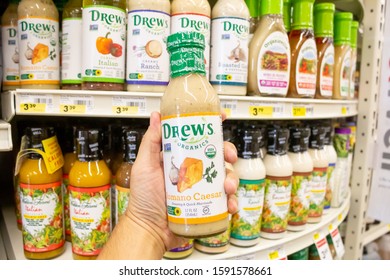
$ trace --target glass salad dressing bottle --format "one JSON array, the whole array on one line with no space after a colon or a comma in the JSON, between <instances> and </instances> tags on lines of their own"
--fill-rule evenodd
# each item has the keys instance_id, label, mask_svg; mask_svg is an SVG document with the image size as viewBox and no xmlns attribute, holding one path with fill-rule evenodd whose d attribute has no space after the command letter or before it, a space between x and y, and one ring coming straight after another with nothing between
<instances>
[{"instance_id":1,"label":"glass salad dressing bottle","mask_svg":"<svg viewBox=\"0 0 390 280\"><path fill-rule=\"evenodd\" d=\"M210 71L210 82L218 94L235 95L246 95L247 89L248 63L248 53L249 19L250 16L248 8L243 0L218 0L212 11L212 25Z\"/></svg>"},{"instance_id":2,"label":"glass salad dressing bottle","mask_svg":"<svg viewBox=\"0 0 390 280\"><path fill-rule=\"evenodd\" d=\"M293 11L292 30L289 35L289 40L291 48L291 72L289 89L287 97L294 98L313 98L316 90L317 68L317 51L313 28L313 8L314 0L292 0Z\"/></svg>"},{"instance_id":3,"label":"glass salad dressing bottle","mask_svg":"<svg viewBox=\"0 0 390 280\"><path fill-rule=\"evenodd\" d=\"M351 67L350 90L349 99L357 99L357 94L355 94L355 79L356 75L357 57L357 46L358 36L359 22L357 21L352 21L351 26Z\"/></svg>"},{"instance_id":4,"label":"glass salad dressing bottle","mask_svg":"<svg viewBox=\"0 0 390 280\"><path fill-rule=\"evenodd\" d=\"M323 213L326 214L331 207L331 204L334 187L335 181L334 171L336 166L337 158L337 154L335 149L333 145L332 132L332 127L331 125L327 125L326 127L325 125L325 130L324 149L327 155L328 160L327 179L327 183L325 199L324 208Z\"/></svg>"},{"instance_id":5,"label":"glass salad dressing bottle","mask_svg":"<svg viewBox=\"0 0 390 280\"><path fill-rule=\"evenodd\" d=\"M169 34L171 21L170 16L170 0L128 0L127 39L127 53L126 76L127 90L138 92L164 92L169 81L169 55L166 48L166 41Z\"/></svg>"},{"instance_id":6,"label":"glass salad dressing bottle","mask_svg":"<svg viewBox=\"0 0 390 280\"><path fill-rule=\"evenodd\" d=\"M333 94L332 98L339 100L346 100L349 96L349 89L351 61L351 27L353 16L353 14L348 12L337 12L334 16L334 40L335 52L334 69L333 90Z\"/></svg>"},{"instance_id":7,"label":"glass salad dressing bottle","mask_svg":"<svg viewBox=\"0 0 390 280\"><path fill-rule=\"evenodd\" d=\"M308 151L310 132L309 128L292 127L290 130L290 142L288 155L292 163L293 167L291 198L291 202L287 228L291 231L300 231L305 229L308 217L310 202L311 188L310 190L311 177L313 170L313 161Z\"/></svg>"},{"instance_id":8,"label":"glass salad dressing bottle","mask_svg":"<svg viewBox=\"0 0 390 280\"><path fill-rule=\"evenodd\" d=\"M69 174L69 194L72 246L73 258L77 260L92 260L96 258L109 238L111 230L111 194L110 187L111 173L105 162L102 158L101 148L100 131L96 129L77 129L76 134L77 159L72 168Z\"/></svg>"},{"instance_id":9,"label":"glass salad dressing bottle","mask_svg":"<svg viewBox=\"0 0 390 280\"><path fill-rule=\"evenodd\" d=\"M314 5L314 30L316 42L318 58L317 77L317 83L315 97L317 99L331 99L333 92L333 79L334 57L333 32L334 26L333 28L335 5L331 3L322 3Z\"/></svg>"},{"instance_id":10,"label":"glass salad dressing bottle","mask_svg":"<svg viewBox=\"0 0 390 280\"><path fill-rule=\"evenodd\" d=\"M290 65L291 61L289 40L284 26L283 17L283 0L262 0L260 12L261 16L258 26L249 46L248 81L248 95L274 96L285 97L289 86L290 76Z\"/></svg>"},{"instance_id":11,"label":"glass salad dressing bottle","mask_svg":"<svg viewBox=\"0 0 390 280\"><path fill-rule=\"evenodd\" d=\"M266 171L260 156L260 144L263 135L254 127L248 126L242 128L237 137L237 149L238 161L233 165L236 173L239 178L239 186L236 193L238 201L238 212L232 215L230 241L234 245L246 247L255 245L259 242L262 211L264 202L265 181Z\"/></svg>"},{"instance_id":12,"label":"glass salad dressing bottle","mask_svg":"<svg viewBox=\"0 0 390 280\"><path fill-rule=\"evenodd\" d=\"M184 32L191 31L198 32L202 33L205 37L204 59L206 75L206 79L208 80L210 75L210 51L211 29L211 8L209 2L206 0L173 0L171 4L171 34L179 32Z\"/></svg>"},{"instance_id":13,"label":"glass salad dressing bottle","mask_svg":"<svg viewBox=\"0 0 390 280\"><path fill-rule=\"evenodd\" d=\"M204 253L213 254L217 254L226 252L229 248L230 246L230 225L227 230L224 232L220 234L204 238L196 239L194 241L194 247L199 251Z\"/></svg>"},{"instance_id":14,"label":"glass salad dressing bottle","mask_svg":"<svg viewBox=\"0 0 390 280\"><path fill-rule=\"evenodd\" d=\"M287 129L275 127L269 127L267 130L267 154L263 160L266 171L266 180L264 205L262 215L261 229L260 236L269 239L279 239L284 237L287 229L288 217L290 205L293 169L292 163L287 153L289 138L289 130Z\"/></svg>"},{"instance_id":15,"label":"glass salad dressing bottle","mask_svg":"<svg viewBox=\"0 0 390 280\"><path fill-rule=\"evenodd\" d=\"M59 14L57 9L52 0L22 0L18 7L18 21L19 57L20 87L34 89L59 89L60 85L60 63L59 59L60 55L59 40ZM42 31L42 26L49 30L51 32Z\"/></svg>"},{"instance_id":16,"label":"glass salad dressing bottle","mask_svg":"<svg viewBox=\"0 0 390 280\"><path fill-rule=\"evenodd\" d=\"M170 54L171 68L171 80L161 100L162 134L162 143L168 217L169 228L177 235L193 238L207 237L221 233L227 230L228 224L227 197L224 188L225 170L223 148L223 140L222 123L219 98L215 91L206 78L203 58L205 39L201 33L193 32L182 32L173 34L168 37L168 50Z\"/></svg>"},{"instance_id":17,"label":"glass salad dressing bottle","mask_svg":"<svg viewBox=\"0 0 390 280\"><path fill-rule=\"evenodd\" d=\"M15 89L20 87L19 62L19 58L18 35L17 37L18 29L18 16L17 12L19 0L10 0L7 8L3 14L1 18L1 26L3 66L3 70L2 89L3 91Z\"/></svg>"}]
</instances>

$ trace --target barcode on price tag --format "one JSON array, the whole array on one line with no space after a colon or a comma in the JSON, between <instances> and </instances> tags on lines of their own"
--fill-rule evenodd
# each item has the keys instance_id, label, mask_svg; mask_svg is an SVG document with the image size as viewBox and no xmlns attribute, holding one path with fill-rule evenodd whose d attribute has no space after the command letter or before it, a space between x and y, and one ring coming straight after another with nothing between
<instances>
[{"instance_id":1,"label":"barcode on price tag","mask_svg":"<svg viewBox=\"0 0 390 280\"><path fill-rule=\"evenodd\" d=\"M81 114L90 113L94 108L94 97L92 96L83 96L65 95L61 95L60 98L60 112L62 113L69 114L73 113L74 114Z\"/></svg>"},{"instance_id":2,"label":"barcode on price tag","mask_svg":"<svg viewBox=\"0 0 390 280\"><path fill-rule=\"evenodd\" d=\"M326 239L322 234L317 232L317 233L314 234L314 242L316 247L318 251L319 256L321 260L331 260L333 259L331 254L329 246Z\"/></svg>"},{"instance_id":3,"label":"barcode on price tag","mask_svg":"<svg viewBox=\"0 0 390 280\"><path fill-rule=\"evenodd\" d=\"M237 113L237 100L221 100L221 107L224 112L225 112L227 117L230 117Z\"/></svg>"},{"instance_id":4,"label":"barcode on price tag","mask_svg":"<svg viewBox=\"0 0 390 280\"><path fill-rule=\"evenodd\" d=\"M249 109L249 116L254 117L278 117L283 116L284 112L284 104L272 103L251 103Z\"/></svg>"},{"instance_id":5,"label":"barcode on price tag","mask_svg":"<svg viewBox=\"0 0 390 280\"><path fill-rule=\"evenodd\" d=\"M294 104L292 107L292 116L295 117L309 117L313 116L314 112L314 106L311 104Z\"/></svg>"},{"instance_id":6,"label":"barcode on price tag","mask_svg":"<svg viewBox=\"0 0 390 280\"><path fill-rule=\"evenodd\" d=\"M146 99L142 97L124 97L116 96L112 98L112 111L114 114L121 115L127 115L142 114L146 112Z\"/></svg>"},{"instance_id":7,"label":"barcode on price tag","mask_svg":"<svg viewBox=\"0 0 390 280\"><path fill-rule=\"evenodd\" d=\"M329 231L335 248L337 255L337 257L341 259L343 256L345 252L345 249L341 236L337 227L333 227L333 226L331 223L329 226Z\"/></svg>"},{"instance_id":8,"label":"barcode on price tag","mask_svg":"<svg viewBox=\"0 0 390 280\"><path fill-rule=\"evenodd\" d=\"M268 259L271 260L287 260L287 256L283 247L276 247L269 250L268 255Z\"/></svg>"},{"instance_id":9,"label":"barcode on price tag","mask_svg":"<svg viewBox=\"0 0 390 280\"><path fill-rule=\"evenodd\" d=\"M21 94L20 97L20 110L21 112L32 113L52 113L53 111L53 97L52 95L40 94Z\"/></svg>"}]
</instances>

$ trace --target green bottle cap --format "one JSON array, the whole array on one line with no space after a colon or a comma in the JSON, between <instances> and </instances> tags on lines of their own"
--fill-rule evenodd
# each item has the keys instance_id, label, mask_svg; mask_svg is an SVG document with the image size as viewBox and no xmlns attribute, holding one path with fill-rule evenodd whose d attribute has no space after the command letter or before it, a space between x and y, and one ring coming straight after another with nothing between
<instances>
[{"instance_id":1,"label":"green bottle cap","mask_svg":"<svg viewBox=\"0 0 390 280\"><path fill-rule=\"evenodd\" d=\"M334 14L334 45L351 45L351 28L353 16L353 14L348 12L339 12Z\"/></svg>"},{"instance_id":2,"label":"green bottle cap","mask_svg":"<svg viewBox=\"0 0 390 280\"><path fill-rule=\"evenodd\" d=\"M315 37L333 37L335 5L332 3L323 3L319 4L314 5L314 29Z\"/></svg>"},{"instance_id":3,"label":"green bottle cap","mask_svg":"<svg viewBox=\"0 0 390 280\"><path fill-rule=\"evenodd\" d=\"M283 14L283 0L261 0L260 3L260 16L268 15L272 14L281 15Z\"/></svg>"},{"instance_id":4,"label":"green bottle cap","mask_svg":"<svg viewBox=\"0 0 390 280\"><path fill-rule=\"evenodd\" d=\"M352 21L351 26L351 47L355 49L357 48L358 32L359 26L359 22L357 21Z\"/></svg>"},{"instance_id":5,"label":"green bottle cap","mask_svg":"<svg viewBox=\"0 0 390 280\"><path fill-rule=\"evenodd\" d=\"M295 30L308 29L312 29L313 27L313 8L314 0L293 0L292 3L293 10L292 15L293 15L292 24L292 29Z\"/></svg>"},{"instance_id":6,"label":"green bottle cap","mask_svg":"<svg viewBox=\"0 0 390 280\"><path fill-rule=\"evenodd\" d=\"M9 0L10 4L19 4L20 0L10 0L10 2Z\"/></svg>"},{"instance_id":7,"label":"green bottle cap","mask_svg":"<svg viewBox=\"0 0 390 280\"><path fill-rule=\"evenodd\" d=\"M250 12L250 17L253 18L257 18L259 15L259 0L245 0L246 3Z\"/></svg>"},{"instance_id":8,"label":"green bottle cap","mask_svg":"<svg viewBox=\"0 0 390 280\"><path fill-rule=\"evenodd\" d=\"M287 32L289 32L291 29L291 11L292 13L291 6L292 8L291 0L284 0L283 3L283 18L285 27Z\"/></svg>"},{"instance_id":9,"label":"green bottle cap","mask_svg":"<svg viewBox=\"0 0 390 280\"><path fill-rule=\"evenodd\" d=\"M192 73L198 73L202 75L206 75L205 68L204 54L205 44L205 38L203 34L196 32L178 32L168 36L167 45L168 52L170 53L170 59L171 77L173 78L181 76Z\"/></svg>"}]
</instances>

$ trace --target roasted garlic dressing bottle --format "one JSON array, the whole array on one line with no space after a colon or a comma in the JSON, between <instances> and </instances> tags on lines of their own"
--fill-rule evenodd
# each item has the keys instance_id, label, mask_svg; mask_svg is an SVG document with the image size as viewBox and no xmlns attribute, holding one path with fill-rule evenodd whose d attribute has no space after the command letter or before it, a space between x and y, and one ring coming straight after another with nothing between
<instances>
[{"instance_id":1,"label":"roasted garlic dressing bottle","mask_svg":"<svg viewBox=\"0 0 390 280\"><path fill-rule=\"evenodd\" d=\"M292 127L290 130L290 142L288 155L292 163L293 167L291 198L291 202L288 221L288 230L293 231L300 231L305 229L308 217L310 202L311 188L310 190L311 177L313 170L313 161L308 151L310 132L310 128Z\"/></svg>"},{"instance_id":2,"label":"roasted garlic dressing bottle","mask_svg":"<svg viewBox=\"0 0 390 280\"><path fill-rule=\"evenodd\" d=\"M321 221L322 217L325 200L326 189L327 183L327 171L329 163L327 154L324 148L325 132L325 128L322 126L314 125L311 127L311 131L309 147L309 152L312 158L314 167L310 186L311 190L310 201L310 205L308 223L317 223Z\"/></svg>"},{"instance_id":3,"label":"roasted garlic dressing bottle","mask_svg":"<svg viewBox=\"0 0 390 280\"><path fill-rule=\"evenodd\" d=\"M82 81L81 77L82 65L82 15L82 4L83 0L70 0L64 7L62 15L62 46L61 59L62 57L61 66L61 88L64 89L77 90L81 89L81 85Z\"/></svg>"},{"instance_id":4,"label":"roasted garlic dressing bottle","mask_svg":"<svg viewBox=\"0 0 390 280\"><path fill-rule=\"evenodd\" d=\"M1 30L3 65L3 70L2 89L3 91L15 89L20 87L19 62L19 52L17 32L18 32L18 18L17 11L19 0L10 0L7 8L1 18Z\"/></svg>"},{"instance_id":5,"label":"roasted garlic dressing bottle","mask_svg":"<svg viewBox=\"0 0 390 280\"><path fill-rule=\"evenodd\" d=\"M359 22L357 21L352 21L351 26L351 73L350 84L349 86L350 90L349 99L355 99L357 98L357 94L355 94L355 80L356 76L357 56L357 46L358 36Z\"/></svg>"},{"instance_id":6,"label":"roasted garlic dressing bottle","mask_svg":"<svg viewBox=\"0 0 390 280\"><path fill-rule=\"evenodd\" d=\"M126 20L126 0L83 0L82 25L82 84L82 88L86 90L100 90L121 91L124 87L125 76Z\"/></svg>"},{"instance_id":7,"label":"roasted garlic dressing bottle","mask_svg":"<svg viewBox=\"0 0 390 280\"><path fill-rule=\"evenodd\" d=\"M250 13L250 18L249 22L250 22L248 43L250 43L251 39L252 39L257 27L259 20L260 1L256 0L245 0L246 3Z\"/></svg>"},{"instance_id":8,"label":"roasted garlic dressing bottle","mask_svg":"<svg viewBox=\"0 0 390 280\"><path fill-rule=\"evenodd\" d=\"M36 150L30 151L26 159L22 162L19 173L23 239L24 253L25 257L29 259L50 259L61 255L64 251L65 237L63 219L62 178L62 172L61 167L55 171L51 172L46 160L45 161L41 153L48 153L50 147L57 145L60 154L61 152L56 139L53 128L34 127L25 129L28 143L27 148Z\"/></svg>"},{"instance_id":9,"label":"roasted garlic dressing bottle","mask_svg":"<svg viewBox=\"0 0 390 280\"><path fill-rule=\"evenodd\" d=\"M326 127L325 125L325 130L324 149L327 155L328 160L327 179L327 183L325 199L323 212L325 215L330 208L331 208L331 204L332 198L335 182L335 178L334 171L336 166L337 158L337 154L335 149L333 145L332 132L332 127L331 125L327 125Z\"/></svg>"},{"instance_id":10,"label":"roasted garlic dressing bottle","mask_svg":"<svg viewBox=\"0 0 390 280\"><path fill-rule=\"evenodd\" d=\"M228 226L227 197L224 190L225 168L224 161L222 123L219 98L215 91L205 77L205 73L203 56L205 40L201 33L193 32L174 33L168 37L168 50L170 54L171 68L171 80L161 100L163 158L169 228L176 234L181 236L197 238L210 236L224 232Z\"/></svg>"},{"instance_id":11,"label":"roasted garlic dressing bottle","mask_svg":"<svg viewBox=\"0 0 390 280\"><path fill-rule=\"evenodd\" d=\"M21 88L54 89L60 88L60 64L59 59L60 55L59 40L59 16L58 11L52 0L22 0L18 7L18 21L19 57L20 83Z\"/></svg>"},{"instance_id":12,"label":"roasted garlic dressing bottle","mask_svg":"<svg viewBox=\"0 0 390 280\"><path fill-rule=\"evenodd\" d=\"M293 167L291 160L287 154L289 138L289 130L287 129L275 127L269 127L267 130L267 154L263 160L266 171L266 180L264 205L262 215L261 229L260 236L269 239L279 239L284 237L287 229L288 217L290 207Z\"/></svg>"},{"instance_id":13,"label":"roasted garlic dressing bottle","mask_svg":"<svg viewBox=\"0 0 390 280\"><path fill-rule=\"evenodd\" d=\"M291 72L289 89L287 97L294 98L313 98L316 90L317 70L317 52L316 43L314 39L313 24L313 8L314 0L292 0L293 9L292 30L289 35L289 39L291 48Z\"/></svg>"},{"instance_id":14,"label":"roasted garlic dressing bottle","mask_svg":"<svg viewBox=\"0 0 390 280\"><path fill-rule=\"evenodd\" d=\"M331 99L333 92L333 79L334 57L333 32L334 26L333 28L335 5L331 3L322 3L314 5L314 30L316 41L318 59L317 76L317 81L315 97L317 99Z\"/></svg>"},{"instance_id":15,"label":"roasted garlic dressing bottle","mask_svg":"<svg viewBox=\"0 0 390 280\"><path fill-rule=\"evenodd\" d=\"M333 94L332 99L344 100L349 98L349 88L351 65L351 26L353 17L352 13L346 12L339 12L335 13L334 20L334 35L335 57L334 65Z\"/></svg>"},{"instance_id":16,"label":"roasted garlic dressing bottle","mask_svg":"<svg viewBox=\"0 0 390 280\"><path fill-rule=\"evenodd\" d=\"M170 33L170 4L169 0L128 0L128 6L127 49L127 60L126 73L127 91L164 92L169 81L169 56L166 47L166 42L167 38Z\"/></svg>"},{"instance_id":17,"label":"roasted garlic dressing bottle","mask_svg":"<svg viewBox=\"0 0 390 280\"><path fill-rule=\"evenodd\" d=\"M248 95L274 96L278 96L282 97L286 96L289 85L290 75L290 47L283 20L283 0L262 0L260 13L261 17L255 33L249 46L248 81Z\"/></svg>"},{"instance_id":18,"label":"roasted garlic dressing bottle","mask_svg":"<svg viewBox=\"0 0 390 280\"><path fill-rule=\"evenodd\" d=\"M285 28L287 33L290 33L291 29L291 21L292 7L291 0L283 0L283 19Z\"/></svg>"},{"instance_id":19,"label":"roasted garlic dressing bottle","mask_svg":"<svg viewBox=\"0 0 390 280\"><path fill-rule=\"evenodd\" d=\"M248 47L249 25L249 11L244 0L219 0L212 10L211 62L210 71L210 82L218 94L235 95L246 95L247 91L248 61Z\"/></svg>"},{"instance_id":20,"label":"roasted garlic dressing bottle","mask_svg":"<svg viewBox=\"0 0 390 280\"><path fill-rule=\"evenodd\" d=\"M111 194L110 187L111 173L104 160L102 159L100 134L99 130L93 129L78 129L76 132L77 154L78 158L71 170L69 176L69 194L72 246L73 258L77 260L91 260L96 258L109 238L111 230Z\"/></svg>"},{"instance_id":21,"label":"roasted garlic dressing bottle","mask_svg":"<svg viewBox=\"0 0 390 280\"><path fill-rule=\"evenodd\" d=\"M206 0L173 0L171 6L171 34L175 33L180 32L192 31L202 33L205 37L204 62L205 63L206 79L209 79L210 71L210 51L211 29L211 10L209 2Z\"/></svg>"},{"instance_id":22,"label":"roasted garlic dressing bottle","mask_svg":"<svg viewBox=\"0 0 390 280\"><path fill-rule=\"evenodd\" d=\"M163 257L167 259L181 259L185 258L189 256L193 253L194 247L194 240L191 239L187 242L183 243L180 247L174 248L168 251L167 250L163 256Z\"/></svg>"},{"instance_id":23,"label":"roasted garlic dressing bottle","mask_svg":"<svg viewBox=\"0 0 390 280\"><path fill-rule=\"evenodd\" d=\"M254 126L248 126L242 128L237 136L237 141L236 139L238 159L234 165L234 169L239 178L239 186L236 193L238 201L238 212L232 215L230 241L234 245L246 247L256 245L260 240L260 233L261 217L263 208L264 200L265 181L266 171L260 156L260 143L262 140L261 132Z\"/></svg>"}]
</instances>

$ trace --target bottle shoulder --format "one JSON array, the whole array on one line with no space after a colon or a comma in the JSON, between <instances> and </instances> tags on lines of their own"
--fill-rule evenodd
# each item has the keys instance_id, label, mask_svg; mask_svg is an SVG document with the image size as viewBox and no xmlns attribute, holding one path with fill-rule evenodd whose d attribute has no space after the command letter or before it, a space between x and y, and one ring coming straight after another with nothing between
<instances>
[{"instance_id":1,"label":"bottle shoulder","mask_svg":"<svg viewBox=\"0 0 390 280\"><path fill-rule=\"evenodd\" d=\"M264 164L261 158L257 158L249 159L238 158L235 164L233 165L234 171L240 179L245 179L252 180L261 179L265 178L266 174L266 169Z\"/></svg>"},{"instance_id":2,"label":"bottle shoulder","mask_svg":"<svg viewBox=\"0 0 390 280\"><path fill-rule=\"evenodd\" d=\"M212 18L223 17L236 17L243 18L249 20L250 18L250 14L249 10L247 6L243 0L222 0L224 1L219 0L214 6L211 12L211 16Z\"/></svg>"},{"instance_id":3,"label":"bottle shoulder","mask_svg":"<svg viewBox=\"0 0 390 280\"><path fill-rule=\"evenodd\" d=\"M128 10L131 11L142 9L146 9L156 11L160 11L165 13L170 14L171 9L171 5L169 0L129 0L128 3Z\"/></svg>"},{"instance_id":4,"label":"bottle shoulder","mask_svg":"<svg viewBox=\"0 0 390 280\"><path fill-rule=\"evenodd\" d=\"M209 2L206 0L173 0L171 6L171 14L173 15L179 13L197 13L210 17L211 13L211 8Z\"/></svg>"}]
</instances>

